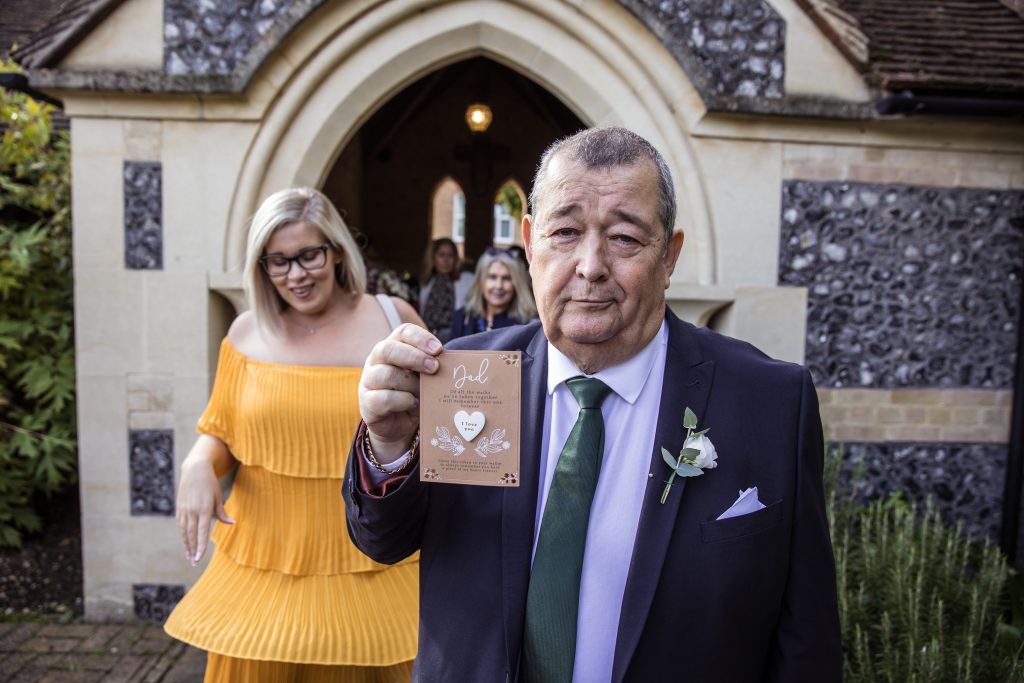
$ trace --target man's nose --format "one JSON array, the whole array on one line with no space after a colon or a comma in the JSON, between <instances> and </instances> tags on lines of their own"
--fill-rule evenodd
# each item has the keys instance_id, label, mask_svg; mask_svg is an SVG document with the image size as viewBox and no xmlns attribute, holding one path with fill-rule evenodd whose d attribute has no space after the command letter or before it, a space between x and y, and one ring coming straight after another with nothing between
<instances>
[{"instance_id":1,"label":"man's nose","mask_svg":"<svg viewBox=\"0 0 1024 683\"><path fill-rule=\"evenodd\" d=\"M608 276L608 254L605 242L601 235L592 232L585 235L579 244L576 256L576 274L589 281L598 281Z\"/></svg>"}]
</instances>

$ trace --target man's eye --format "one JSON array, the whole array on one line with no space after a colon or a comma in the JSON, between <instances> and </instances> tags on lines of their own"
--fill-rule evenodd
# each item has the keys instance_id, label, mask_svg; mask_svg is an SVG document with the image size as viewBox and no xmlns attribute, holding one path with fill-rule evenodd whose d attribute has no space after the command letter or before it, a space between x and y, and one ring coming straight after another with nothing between
<instances>
[{"instance_id":1,"label":"man's eye","mask_svg":"<svg viewBox=\"0 0 1024 683\"><path fill-rule=\"evenodd\" d=\"M631 236L623 234L612 236L612 240L619 242L623 244L638 244L640 241Z\"/></svg>"},{"instance_id":2,"label":"man's eye","mask_svg":"<svg viewBox=\"0 0 1024 683\"><path fill-rule=\"evenodd\" d=\"M554 235L560 237L571 237L576 234L576 230L572 228L562 228L555 230Z\"/></svg>"}]
</instances>

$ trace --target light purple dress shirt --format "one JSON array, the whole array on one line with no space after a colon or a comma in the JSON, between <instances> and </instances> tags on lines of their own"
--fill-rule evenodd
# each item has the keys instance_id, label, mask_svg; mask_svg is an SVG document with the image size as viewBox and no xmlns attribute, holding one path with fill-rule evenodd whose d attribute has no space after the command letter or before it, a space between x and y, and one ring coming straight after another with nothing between
<instances>
[{"instance_id":1,"label":"light purple dress shirt","mask_svg":"<svg viewBox=\"0 0 1024 683\"><path fill-rule=\"evenodd\" d=\"M663 323L660 331L644 349L630 360L592 375L613 389L601 406L605 427L605 445L600 475L591 509L582 570L573 681L577 683L601 683L610 681L622 602L633 550L645 490L651 477L650 464L662 392L668 335L667 325ZM538 532L558 457L578 416L579 406L564 381L583 374L570 360L549 343L547 389L540 471L537 523Z\"/></svg>"}]
</instances>

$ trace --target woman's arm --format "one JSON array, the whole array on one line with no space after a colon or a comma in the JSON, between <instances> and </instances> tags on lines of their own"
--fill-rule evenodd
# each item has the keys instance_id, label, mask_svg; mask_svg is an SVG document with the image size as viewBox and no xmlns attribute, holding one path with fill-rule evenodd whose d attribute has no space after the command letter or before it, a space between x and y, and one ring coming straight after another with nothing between
<instances>
[{"instance_id":1,"label":"woman's arm","mask_svg":"<svg viewBox=\"0 0 1024 683\"><path fill-rule=\"evenodd\" d=\"M213 519L229 524L235 521L227 516L224 510L222 493L219 478L231 471L238 463L223 440L203 433L198 439L182 464L176 504L176 520L185 550L186 558L194 565L202 558L207 546Z\"/></svg>"}]
</instances>

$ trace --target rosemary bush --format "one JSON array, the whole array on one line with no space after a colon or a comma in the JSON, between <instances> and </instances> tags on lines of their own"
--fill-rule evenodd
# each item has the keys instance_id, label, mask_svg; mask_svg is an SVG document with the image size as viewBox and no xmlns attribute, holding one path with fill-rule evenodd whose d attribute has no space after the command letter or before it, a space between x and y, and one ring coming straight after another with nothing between
<instances>
[{"instance_id":1,"label":"rosemary bush","mask_svg":"<svg viewBox=\"0 0 1024 683\"><path fill-rule=\"evenodd\" d=\"M830 501L830 528L835 553L842 640L844 647L844 680L848 683L939 683L1024 681L1021 628L1008 622L1011 585L1015 574L998 549L987 540L972 541L960 526L948 527L930 502L920 511L897 495L867 503L857 500L852 491L842 491L838 483L843 454L830 449L826 461L826 492Z\"/></svg>"}]
</instances>

